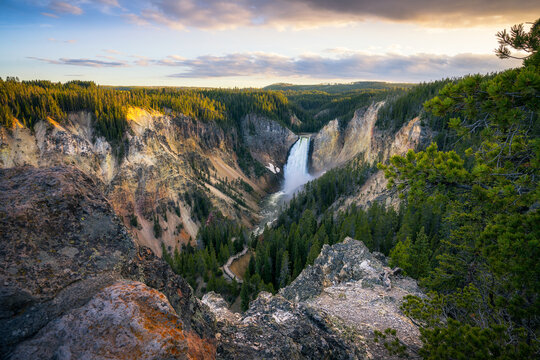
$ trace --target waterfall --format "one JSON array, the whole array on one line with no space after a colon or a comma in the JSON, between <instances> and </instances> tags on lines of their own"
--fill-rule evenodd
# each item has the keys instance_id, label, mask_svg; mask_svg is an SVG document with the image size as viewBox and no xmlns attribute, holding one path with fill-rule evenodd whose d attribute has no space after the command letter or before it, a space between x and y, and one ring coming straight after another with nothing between
<instances>
[{"instance_id":1,"label":"waterfall","mask_svg":"<svg viewBox=\"0 0 540 360\"><path fill-rule=\"evenodd\" d=\"M271 225L278 215L281 208L292 196L300 187L314 178L308 173L308 161L310 137L301 137L293 146L290 151L286 164L283 171L284 179L284 183L281 190L269 196L264 203L261 212L262 220L258 227L253 230L254 235L260 234L264 229L265 225Z\"/></svg>"},{"instance_id":2,"label":"waterfall","mask_svg":"<svg viewBox=\"0 0 540 360\"><path fill-rule=\"evenodd\" d=\"M301 186L313 179L313 178L309 173L307 168L308 166L308 161L310 138L308 137L300 137L298 141L293 146L291 150L284 169L284 185L282 191L287 195L291 195Z\"/></svg>"}]
</instances>

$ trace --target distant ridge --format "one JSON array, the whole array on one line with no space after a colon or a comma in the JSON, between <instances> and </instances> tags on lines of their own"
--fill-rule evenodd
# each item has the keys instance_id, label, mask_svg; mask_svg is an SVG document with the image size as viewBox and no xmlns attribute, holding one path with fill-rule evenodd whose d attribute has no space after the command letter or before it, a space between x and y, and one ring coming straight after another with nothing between
<instances>
[{"instance_id":1,"label":"distant ridge","mask_svg":"<svg viewBox=\"0 0 540 360\"><path fill-rule=\"evenodd\" d=\"M360 81L358 82L348 83L338 84L340 83L330 84L296 85L289 83L277 83L269 85L263 88L265 90L271 90L284 91L288 90L293 91L321 91L329 93L337 93L361 90L375 90L382 89L405 88L411 88L416 84L408 83L394 83L374 81Z\"/></svg>"}]
</instances>

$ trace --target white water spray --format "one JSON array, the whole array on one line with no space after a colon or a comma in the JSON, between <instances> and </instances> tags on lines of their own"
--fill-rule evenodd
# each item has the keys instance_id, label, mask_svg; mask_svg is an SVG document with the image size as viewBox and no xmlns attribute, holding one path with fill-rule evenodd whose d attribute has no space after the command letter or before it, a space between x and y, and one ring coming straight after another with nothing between
<instances>
[{"instance_id":1,"label":"white water spray","mask_svg":"<svg viewBox=\"0 0 540 360\"><path fill-rule=\"evenodd\" d=\"M260 234L264 230L264 226L269 225L276 219L281 207L291 198L293 194L301 188L301 186L315 178L308 173L308 161L310 137L301 137L293 146L290 151L286 164L283 171L284 179L284 183L281 190L271 195L266 199L261 212L262 220L259 226L252 231L256 234Z\"/></svg>"},{"instance_id":2,"label":"white water spray","mask_svg":"<svg viewBox=\"0 0 540 360\"><path fill-rule=\"evenodd\" d=\"M308 159L310 139L309 137L300 137L298 141L293 146L291 150L286 164L284 168L284 185L282 191L287 195L291 195L303 185L314 178L308 173Z\"/></svg>"}]
</instances>

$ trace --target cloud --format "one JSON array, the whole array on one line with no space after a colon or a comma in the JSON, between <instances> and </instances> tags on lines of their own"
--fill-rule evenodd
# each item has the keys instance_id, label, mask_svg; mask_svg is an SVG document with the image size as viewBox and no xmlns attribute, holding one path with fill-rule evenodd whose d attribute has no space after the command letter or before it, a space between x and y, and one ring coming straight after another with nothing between
<instances>
[{"instance_id":1,"label":"cloud","mask_svg":"<svg viewBox=\"0 0 540 360\"><path fill-rule=\"evenodd\" d=\"M120 61L119 60L113 56L103 55L97 55L97 57L105 59L116 62Z\"/></svg>"},{"instance_id":2,"label":"cloud","mask_svg":"<svg viewBox=\"0 0 540 360\"><path fill-rule=\"evenodd\" d=\"M536 0L520 0L519 4L506 0L454 0L450 2L442 0L269 0L151 0L139 14L130 13L131 21L156 23L179 29L188 27L207 28L228 28L249 25L255 26L264 25L290 26L294 27L317 26L322 24L356 22L374 18L396 22L413 22L439 27L469 26L488 23L503 24L530 20L531 14L540 13L540 2Z\"/></svg>"},{"instance_id":3,"label":"cloud","mask_svg":"<svg viewBox=\"0 0 540 360\"><path fill-rule=\"evenodd\" d=\"M111 10L116 8L123 9L119 4L118 0L78 0L62 1L54 0L50 1L48 7L52 12L42 12L41 14L48 17L59 18L58 14L67 15L82 15L84 12L83 7L93 6L98 8L102 12L107 14L111 13ZM34 0L39 6L43 5L40 1Z\"/></svg>"},{"instance_id":4,"label":"cloud","mask_svg":"<svg viewBox=\"0 0 540 360\"><path fill-rule=\"evenodd\" d=\"M277 77L300 77L318 79L351 79L405 81L424 81L437 79L448 76L461 76L473 73L485 73L502 70L520 65L520 61L504 61L497 58L493 55L463 54L453 56L426 54L417 54L408 56L395 54L377 55L358 52L354 53L345 53L337 57L325 57L317 55L306 55L294 58L274 54L258 53L240 53L223 56L203 56L192 59L186 59L171 56L153 63L157 65L182 68L182 71L170 75L170 77L189 78L244 77L254 76Z\"/></svg>"},{"instance_id":5,"label":"cloud","mask_svg":"<svg viewBox=\"0 0 540 360\"><path fill-rule=\"evenodd\" d=\"M48 38L48 41L53 42L58 42L70 44L73 44L77 42L78 41L74 39L64 40L59 40L55 38Z\"/></svg>"},{"instance_id":6,"label":"cloud","mask_svg":"<svg viewBox=\"0 0 540 360\"><path fill-rule=\"evenodd\" d=\"M134 62L135 65L144 67L152 65L153 61L149 58L145 56L136 55L132 55L129 57L137 59Z\"/></svg>"},{"instance_id":7,"label":"cloud","mask_svg":"<svg viewBox=\"0 0 540 360\"><path fill-rule=\"evenodd\" d=\"M118 2L118 0L94 0L93 2L104 5L112 7L120 7L120 5Z\"/></svg>"},{"instance_id":8,"label":"cloud","mask_svg":"<svg viewBox=\"0 0 540 360\"><path fill-rule=\"evenodd\" d=\"M224 28L235 27L241 25L247 25L252 21L253 15L253 9L249 3L250 1L241 0L237 1L219 0L212 0L203 2L194 0L179 0L175 1L167 0L151 0L152 8L143 10L138 17L151 22L163 24L173 28L181 29L189 26L193 27Z\"/></svg>"},{"instance_id":9,"label":"cloud","mask_svg":"<svg viewBox=\"0 0 540 360\"><path fill-rule=\"evenodd\" d=\"M41 15L53 18L57 18L59 17L55 14L50 13L46 12L41 12Z\"/></svg>"},{"instance_id":10,"label":"cloud","mask_svg":"<svg viewBox=\"0 0 540 360\"><path fill-rule=\"evenodd\" d=\"M103 51L109 53L109 54L120 55L123 53L117 50L111 49L103 49Z\"/></svg>"},{"instance_id":11,"label":"cloud","mask_svg":"<svg viewBox=\"0 0 540 360\"><path fill-rule=\"evenodd\" d=\"M49 4L49 8L56 13L63 14L79 15L83 14L83 10L79 7L75 5L66 2L60 1L53 1Z\"/></svg>"},{"instance_id":12,"label":"cloud","mask_svg":"<svg viewBox=\"0 0 540 360\"><path fill-rule=\"evenodd\" d=\"M51 64L62 65L69 65L91 67L97 67L95 68L104 67L123 67L128 66L128 63L123 61L105 61L93 59L77 58L61 58L57 60L53 59L49 59L36 57L28 57L29 59L36 60L44 62Z\"/></svg>"},{"instance_id":13,"label":"cloud","mask_svg":"<svg viewBox=\"0 0 540 360\"><path fill-rule=\"evenodd\" d=\"M146 20L140 16L130 13L131 14L126 14L120 15L124 18L130 23L140 26L146 26L150 25L150 21Z\"/></svg>"},{"instance_id":14,"label":"cloud","mask_svg":"<svg viewBox=\"0 0 540 360\"><path fill-rule=\"evenodd\" d=\"M118 59L108 55L98 55L95 59L81 58L64 58L54 59L35 57L28 57L30 59L57 65L66 65L86 67L125 67L129 66L146 67L164 67L173 69L168 77L193 79L254 77L259 78L301 78L305 79L346 81L357 80L378 80L411 82L428 81L450 76L455 77L469 74L494 72L520 66L522 61L514 59L502 60L491 54L460 54L452 56L446 55L424 54L405 55L399 54L375 54L344 49L330 49L325 55L307 54L296 57L285 56L278 54L258 52L248 53L236 53L219 56L210 55L188 58L177 55L171 55L161 59L153 59L138 55L130 55L131 60Z\"/></svg>"}]
</instances>

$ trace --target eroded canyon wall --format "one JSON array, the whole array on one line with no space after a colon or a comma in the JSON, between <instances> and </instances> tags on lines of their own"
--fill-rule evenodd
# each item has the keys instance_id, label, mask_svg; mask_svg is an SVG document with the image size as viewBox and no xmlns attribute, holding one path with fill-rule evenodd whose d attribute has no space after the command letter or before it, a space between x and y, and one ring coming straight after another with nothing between
<instances>
[{"instance_id":1,"label":"eroded canyon wall","mask_svg":"<svg viewBox=\"0 0 540 360\"><path fill-rule=\"evenodd\" d=\"M194 239L202 221L193 216L191 205L184 195L197 189L206 196L219 211L229 218L237 219L249 226L257 221L260 200L279 180L279 176L268 170L261 176L243 171L238 164L238 156L233 150L238 143L244 141L256 159L264 164L271 163L281 168L285 162L288 149L295 139L295 135L287 129L271 120L253 115L245 116L257 128L254 134L245 131L244 139L234 126L226 130L214 122L203 122L187 117L170 115L138 108L130 108L127 115L128 127L123 144L111 144L96 133L91 114L83 112L69 114L68 119L60 123L50 118L38 122L32 130L15 125L13 129L0 128L0 167L5 168L26 165L45 167L60 165L71 165L102 181L105 192L115 211L129 228L139 245L147 246L160 256L162 243L170 250ZM156 236L156 222L162 233Z\"/></svg>"}]
</instances>

